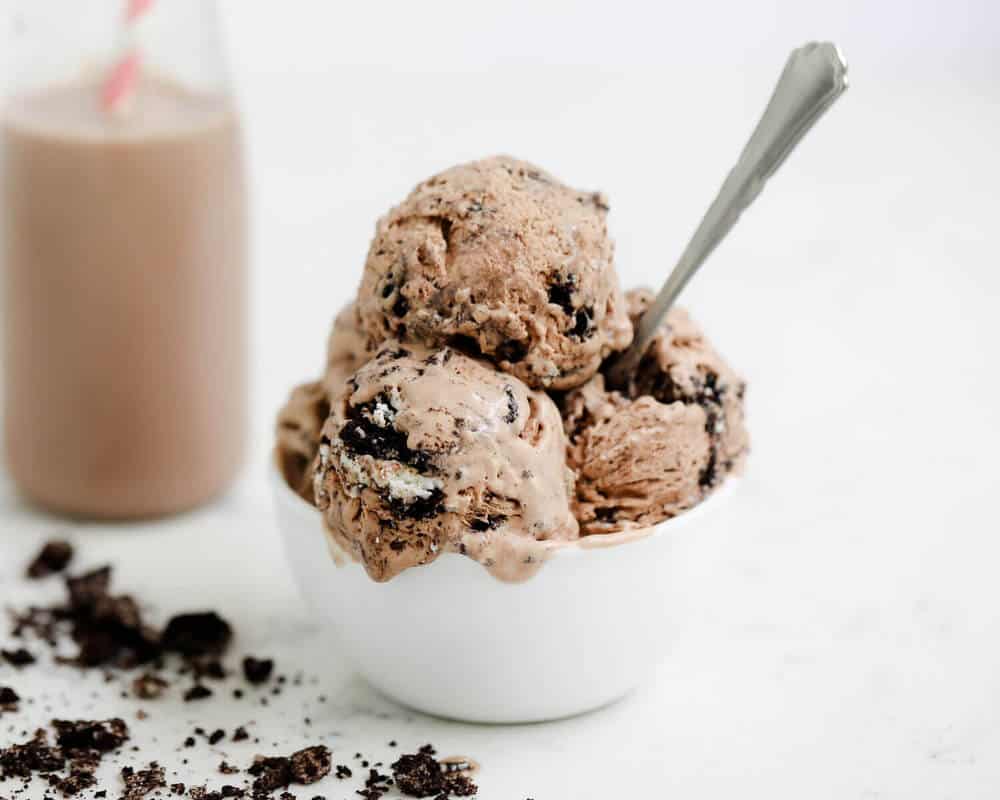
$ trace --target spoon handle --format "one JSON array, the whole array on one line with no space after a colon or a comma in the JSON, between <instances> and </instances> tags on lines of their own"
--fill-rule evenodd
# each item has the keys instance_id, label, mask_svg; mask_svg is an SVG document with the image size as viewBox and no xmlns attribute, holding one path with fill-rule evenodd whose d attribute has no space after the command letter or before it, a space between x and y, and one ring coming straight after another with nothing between
<instances>
[{"instance_id":1,"label":"spoon handle","mask_svg":"<svg viewBox=\"0 0 1000 800\"><path fill-rule=\"evenodd\" d=\"M640 320L632 345L614 363L607 374L611 386L625 386L664 321L666 314L686 284L761 191L764 185L815 122L847 88L847 66L835 44L812 42L792 51L766 108L744 149L655 300Z\"/></svg>"}]
</instances>

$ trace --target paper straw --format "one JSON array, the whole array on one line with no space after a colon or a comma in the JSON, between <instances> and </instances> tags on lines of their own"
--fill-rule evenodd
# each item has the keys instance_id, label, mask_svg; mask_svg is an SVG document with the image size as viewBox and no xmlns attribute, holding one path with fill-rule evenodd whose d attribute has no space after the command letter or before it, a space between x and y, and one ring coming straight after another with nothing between
<instances>
[{"instance_id":1,"label":"paper straw","mask_svg":"<svg viewBox=\"0 0 1000 800\"><path fill-rule=\"evenodd\" d=\"M123 112L135 92L140 74L141 59L137 40L136 29L141 20L148 14L154 4L154 0L128 0L124 17L123 45L122 52L103 85L101 101L106 112L114 114Z\"/></svg>"}]
</instances>

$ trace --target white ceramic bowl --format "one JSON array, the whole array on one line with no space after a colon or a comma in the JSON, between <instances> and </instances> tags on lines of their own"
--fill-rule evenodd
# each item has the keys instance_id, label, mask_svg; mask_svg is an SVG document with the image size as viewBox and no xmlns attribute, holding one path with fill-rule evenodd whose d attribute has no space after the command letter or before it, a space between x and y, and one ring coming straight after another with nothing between
<instances>
[{"instance_id":1,"label":"white ceramic bowl","mask_svg":"<svg viewBox=\"0 0 1000 800\"><path fill-rule=\"evenodd\" d=\"M345 656L373 686L403 704L433 715L474 722L507 723L548 720L577 714L610 703L639 685L666 653L683 599L675 596L692 551L710 527L734 527L725 507L734 487L734 479L695 509L657 526L649 535L602 548L568 546L556 552L529 581L516 584L501 583L475 561L456 554L444 554L431 564L411 569L386 583L374 583L359 564L350 561L338 567L331 556L320 512L296 495L272 465L276 510L288 557L300 586L316 613L328 622Z\"/></svg>"}]
</instances>

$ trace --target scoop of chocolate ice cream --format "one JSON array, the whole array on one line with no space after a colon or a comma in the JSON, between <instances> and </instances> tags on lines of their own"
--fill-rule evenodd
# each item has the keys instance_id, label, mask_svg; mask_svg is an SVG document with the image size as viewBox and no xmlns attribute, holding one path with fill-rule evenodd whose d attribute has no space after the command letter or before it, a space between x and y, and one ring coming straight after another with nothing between
<instances>
[{"instance_id":1,"label":"scoop of chocolate ice cream","mask_svg":"<svg viewBox=\"0 0 1000 800\"><path fill-rule=\"evenodd\" d=\"M367 350L367 340L361 326L356 303L350 303L341 310L336 317L327 341L327 362L323 382L329 396L334 397L347 389L346 380L373 355Z\"/></svg>"},{"instance_id":2,"label":"scoop of chocolate ice cream","mask_svg":"<svg viewBox=\"0 0 1000 800\"><path fill-rule=\"evenodd\" d=\"M571 475L565 464L566 441L557 407L546 394L528 389L520 380L446 346L435 349L389 341L349 381L352 391L335 401L322 433L313 492L338 545L363 563L372 579L383 581L412 566L429 563L448 550L474 557L501 578L514 579L528 575L543 556L542 542L576 538L579 530L570 509Z\"/></svg>"},{"instance_id":3,"label":"scoop of chocolate ice cream","mask_svg":"<svg viewBox=\"0 0 1000 800\"><path fill-rule=\"evenodd\" d=\"M279 467L287 483L304 499L313 502L312 468L317 455L321 429L329 414L330 405L323 381L314 381L296 386L279 413L276 428L276 449Z\"/></svg>"},{"instance_id":4,"label":"scoop of chocolate ice cream","mask_svg":"<svg viewBox=\"0 0 1000 800\"><path fill-rule=\"evenodd\" d=\"M331 400L348 391L347 380L371 355L366 349L366 340L359 326L355 305L351 303L341 310L335 319L328 338L326 365L322 379L296 386L279 413L277 423L277 457L285 479L304 499L313 502L312 468L318 452L320 433L330 411Z\"/></svg>"},{"instance_id":5,"label":"scoop of chocolate ice cream","mask_svg":"<svg viewBox=\"0 0 1000 800\"><path fill-rule=\"evenodd\" d=\"M369 252L358 297L359 318L367 335L376 343L392 338L435 346L450 344L488 359L534 388L566 389L581 385L595 373L605 356L630 344L632 333L613 263L613 245L606 228L607 202L603 195L573 190L532 164L501 156L454 167L425 181L379 222Z\"/></svg>"},{"instance_id":6,"label":"scoop of chocolate ice cream","mask_svg":"<svg viewBox=\"0 0 1000 800\"><path fill-rule=\"evenodd\" d=\"M696 505L731 472L740 468L748 447L743 404L745 384L720 357L685 311L674 308L634 375L626 394L606 390L602 374L563 398L564 422L569 439L568 462L576 474L575 512L584 534L612 532L631 525L650 526ZM628 292L629 307L636 321L651 301L653 294L645 289Z\"/></svg>"},{"instance_id":7,"label":"scoop of chocolate ice cream","mask_svg":"<svg viewBox=\"0 0 1000 800\"><path fill-rule=\"evenodd\" d=\"M704 482L711 489L720 483L726 474L741 463L749 447L749 438L745 423L744 402L746 383L717 352L699 327L684 309L677 308L668 313L665 326L651 344L632 379L629 391L631 397L649 395L663 403L681 402L700 406L706 413L706 429L712 444L712 456ZM630 315L636 322L654 300L654 293L646 288L628 291L627 301Z\"/></svg>"}]
</instances>

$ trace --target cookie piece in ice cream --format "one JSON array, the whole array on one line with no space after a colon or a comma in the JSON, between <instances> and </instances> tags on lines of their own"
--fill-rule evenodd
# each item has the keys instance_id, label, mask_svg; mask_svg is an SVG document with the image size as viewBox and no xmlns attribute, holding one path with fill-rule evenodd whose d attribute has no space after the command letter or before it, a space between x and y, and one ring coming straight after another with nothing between
<instances>
[{"instance_id":1,"label":"cookie piece in ice cream","mask_svg":"<svg viewBox=\"0 0 1000 800\"><path fill-rule=\"evenodd\" d=\"M406 199L379 221L368 255L358 297L360 324L373 342L392 338L435 346L449 344L486 359L535 388L568 389L582 384L595 373L606 356L629 345L633 334L613 263L613 244L606 227L607 201L602 194L573 190L532 164L501 156L453 167L419 184Z\"/></svg>"},{"instance_id":2,"label":"cookie piece in ice cream","mask_svg":"<svg viewBox=\"0 0 1000 800\"><path fill-rule=\"evenodd\" d=\"M334 403L321 435L314 493L335 543L361 562L374 580L386 581L405 569L432 561L443 552L459 552L480 562L501 578L515 580L531 574L544 557L544 543L577 538L578 528L570 509L571 475L565 464L566 441L557 407L546 394L528 389L520 380L446 346L435 349L389 341L348 382L352 390Z\"/></svg>"}]
</instances>

